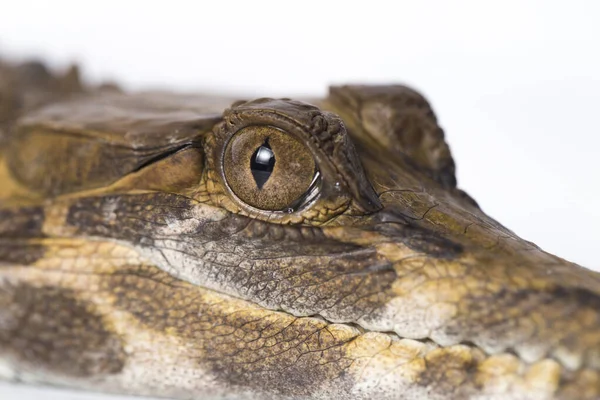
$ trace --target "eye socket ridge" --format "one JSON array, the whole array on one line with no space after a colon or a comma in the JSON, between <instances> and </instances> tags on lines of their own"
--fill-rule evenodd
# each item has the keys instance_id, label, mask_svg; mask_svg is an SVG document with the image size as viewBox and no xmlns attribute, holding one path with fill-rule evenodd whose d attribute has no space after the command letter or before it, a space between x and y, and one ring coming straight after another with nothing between
<instances>
[{"instance_id":1,"label":"eye socket ridge","mask_svg":"<svg viewBox=\"0 0 600 400\"><path fill-rule=\"evenodd\" d=\"M320 171L316 170L315 173L314 178L309 187L309 188L302 197L299 198L291 204L284 210L280 210L288 213L292 213L297 211L312 204L318 197L321 192L321 176Z\"/></svg>"}]
</instances>

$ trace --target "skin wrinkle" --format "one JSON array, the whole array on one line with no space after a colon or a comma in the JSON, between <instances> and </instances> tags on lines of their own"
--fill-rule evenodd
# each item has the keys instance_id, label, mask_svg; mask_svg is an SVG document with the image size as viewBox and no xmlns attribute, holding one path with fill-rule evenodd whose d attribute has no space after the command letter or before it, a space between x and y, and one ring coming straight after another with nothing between
<instances>
[{"instance_id":1,"label":"skin wrinkle","mask_svg":"<svg viewBox=\"0 0 600 400\"><path fill-rule=\"evenodd\" d=\"M63 331L70 342L92 345L110 359L119 360L92 339L95 325L120 341L127 357L121 368L84 378L58 363L49 363L43 372L16 345L0 345L0 360L6 360L16 377L95 390L181 398L200 396L254 398L510 399L597 398L600 391L599 363L600 323L598 309L600 278L584 269L541 251L485 215L455 184L454 164L432 110L421 96L401 86L333 88L331 96L314 107L298 101L263 99L238 103L218 118L213 110L219 101L148 95L105 95L91 90L76 101L63 100L50 108L29 112L26 122L15 122L15 132L26 132L34 121L39 129L80 126L82 136L100 146L100 151L72 161L86 164L90 179L57 174L60 184L49 188L30 187L32 208L18 203L10 192L0 194L0 213L8 223L0 223L0 263L0 336L12 318L35 305L6 296L6 289L20 285L49 289L45 303L54 304L67 314L78 309L59 300L68 293L76 304L84 304L89 318L77 329ZM273 126L294 138L312 154L322 176L319 197L289 214L251 208L230 194L223 172L223 150L236 131L252 124ZM109 161L111 171L127 171L132 158L101 156L107 142L125 150L142 148L153 161L135 173L119 172L109 186L95 188ZM193 170L173 154L152 151L193 140ZM8 156L19 157L44 149L40 139L24 134ZM31 158L31 172L51 168L56 161ZM37 342L60 343L52 329L44 328ZM57 194L39 207L40 189ZM79 146L67 138L57 154ZM294 154L278 151L277 162L284 164ZM127 115L128 134L115 115ZM167 171L172 175L167 181L151 178ZM114 104L106 114L95 104Z\"/></svg>"}]
</instances>

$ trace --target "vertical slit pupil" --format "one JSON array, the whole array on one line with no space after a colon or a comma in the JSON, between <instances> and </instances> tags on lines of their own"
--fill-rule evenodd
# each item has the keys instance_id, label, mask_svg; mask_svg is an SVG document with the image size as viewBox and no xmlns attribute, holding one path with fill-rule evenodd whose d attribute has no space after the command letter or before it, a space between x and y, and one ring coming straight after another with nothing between
<instances>
[{"instance_id":1,"label":"vertical slit pupil","mask_svg":"<svg viewBox=\"0 0 600 400\"><path fill-rule=\"evenodd\" d=\"M268 137L263 144L254 152L251 158L251 172L257 185L258 189L261 189L268 180L274 168L275 162L275 156L268 142Z\"/></svg>"}]
</instances>

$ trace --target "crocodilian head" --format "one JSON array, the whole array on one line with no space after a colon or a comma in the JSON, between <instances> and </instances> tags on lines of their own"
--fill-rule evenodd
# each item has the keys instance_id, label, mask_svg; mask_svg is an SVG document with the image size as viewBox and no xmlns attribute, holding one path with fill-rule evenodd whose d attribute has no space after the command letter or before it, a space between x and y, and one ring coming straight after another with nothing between
<instances>
[{"instance_id":1,"label":"crocodilian head","mask_svg":"<svg viewBox=\"0 0 600 400\"><path fill-rule=\"evenodd\" d=\"M547 253L520 238L483 213L476 203L456 186L453 159L429 104L418 94L403 86L347 86L332 88L327 99L309 103L285 99L262 99L235 103L196 136L187 136L159 157L150 157L101 190L78 191L53 196L54 221L63 221L46 234L84 238L130 249L141 258L96 268L95 295L76 300L90 303L116 337L111 359L122 360L92 378L132 392L186 397L196 393L272 398L506 399L597 398L600 392L600 280L597 274Z\"/></svg>"},{"instance_id":2,"label":"crocodilian head","mask_svg":"<svg viewBox=\"0 0 600 400\"><path fill-rule=\"evenodd\" d=\"M233 105L207 140L207 191L213 203L247 220L251 227L244 230L243 251L232 257L246 272L232 271L225 287L236 286L229 292L273 310L282 310L295 316L317 316L329 322L349 324L366 336L385 331L391 344L410 338L438 348L422 370L410 366L411 373L421 372L416 382L453 391L455 398L510 388L522 394L540 389L532 398L571 396L569 390L576 386L579 399L587 390L597 396L600 361L600 280L597 274L540 250L484 214L473 199L456 187L454 164L443 134L428 103L418 93L401 86L370 87L350 86L332 88L329 97L317 107L296 101L263 99ZM387 364L371 354L374 363L382 362L381 376L402 369L399 362Z\"/></svg>"}]
</instances>

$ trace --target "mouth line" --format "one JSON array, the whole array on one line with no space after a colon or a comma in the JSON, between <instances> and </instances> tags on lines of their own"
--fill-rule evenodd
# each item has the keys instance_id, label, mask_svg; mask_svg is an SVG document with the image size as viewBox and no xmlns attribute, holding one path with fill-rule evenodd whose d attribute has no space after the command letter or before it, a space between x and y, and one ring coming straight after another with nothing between
<instances>
[{"instance_id":1,"label":"mouth line","mask_svg":"<svg viewBox=\"0 0 600 400\"><path fill-rule=\"evenodd\" d=\"M442 326L432 330L415 330L409 325L397 325L400 321L394 316L403 314L402 318L410 324L410 319L419 320L416 311L411 316L410 306L398 297L394 297L371 311L358 315L343 315L328 311L331 307L320 307L304 310L295 308L294 303L286 304L271 296L271 300L263 301L248 292L246 296L243 290L227 285L184 273L177 278L209 291L248 302L266 311L280 312L295 318L316 318L328 324L337 324L352 328L361 334L372 332L385 334L397 340L412 340L427 344L431 344L443 349L461 345L480 352L487 357L505 354L514 356L517 360L525 365L530 365L545 360L554 360L563 370L574 371L587 369L600 370L600 365L595 358L589 356L580 348L571 350L562 348L560 342L554 343L540 337L538 341L528 336L518 341L511 341L510 333L494 333L488 325L471 337L466 329L451 332ZM155 258L156 254L148 253L149 258L154 260L156 265L165 271L177 271L177 266L170 263L171 260ZM375 273L387 270L388 262L370 264L367 273ZM500 325L507 325L514 317L495 321ZM348 272L343 276L349 276L355 273L365 275L365 270ZM382 314L374 319L368 319L374 312ZM393 299L399 299L401 303L391 304ZM476 320L472 320L469 325L476 324Z\"/></svg>"},{"instance_id":2,"label":"mouth line","mask_svg":"<svg viewBox=\"0 0 600 400\"><path fill-rule=\"evenodd\" d=\"M370 329L354 321L333 321L324 317L319 313L308 315L297 315L283 308L273 309L267 308L250 300L246 300L265 310L279 312L286 314L294 318L309 318L319 320L329 325L342 325L357 330L361 336L368 333L375 333L387 335L395 340L402 341L409 341L418 342L429 347L430 350L437 349L446 349L458 346L463 346L473 350L481 352L486 358L496 356L509 355L514 357L522 364L526 366L530 366L545 360L551 360L557 363L562 370L566 370L572 372L577 372L583 370L599 370L598 368L587 365L583 362L578 365L573 365L561 357L554 354L552 348L540 357L527 359L522 356L514 347L508 346L500 350L494 351L489 351L472 341L467 340L463 340L448 344L441 343L430 337L414 337L402 336L392 330L384 330Z\"/></svg>"}]
</instances>

